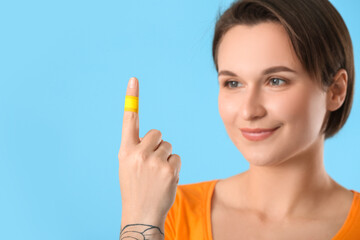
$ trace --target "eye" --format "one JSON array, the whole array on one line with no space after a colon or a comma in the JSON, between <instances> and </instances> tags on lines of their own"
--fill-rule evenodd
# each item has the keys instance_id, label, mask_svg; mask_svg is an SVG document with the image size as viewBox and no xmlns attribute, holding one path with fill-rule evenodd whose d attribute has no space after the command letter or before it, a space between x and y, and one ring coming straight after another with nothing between
<instances>
[{"instance_id":1,"label":"eye","mask_svg":"<svg viewBox=\"0 0 360 240\"><path fill-rule=\"evenodd\" d=\"M279 86L283 85L287 83L288 82L284 80L279 78L271 78L269 81L272 86ZM283 82L283 84L280 83ZM273 83L275 84L272 84Z\"/></svg>"},{"instance_id":2,"label":"eye","mask_svg":"<svg viewBox=\"0 0 360 240\"><path fill-rule=\"evenodd\" d=\"M234 81L229 80L225 82L224 85L225 87L232 88L237 88L239 83L240 82Z\"/></svg>"}]
</instances>

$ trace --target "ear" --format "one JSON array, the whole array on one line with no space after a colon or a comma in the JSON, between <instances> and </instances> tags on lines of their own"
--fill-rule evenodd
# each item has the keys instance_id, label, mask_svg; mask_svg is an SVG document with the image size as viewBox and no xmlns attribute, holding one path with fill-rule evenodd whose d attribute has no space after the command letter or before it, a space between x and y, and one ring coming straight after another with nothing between
<instances>
[{"instance_id":1,"label":"ear","mask_svg":"<svg viewBox=\"0 0 360 240\"><path fill-rule=\"evenodd\" d=\"M347 90L347 86L348 78L347 71L344 69L340 69L335 75L333 78L333 84L328 87L327 94L327 110L332 111L339 109L342 105L345 99Z\"/></svg>"}]
</instances>

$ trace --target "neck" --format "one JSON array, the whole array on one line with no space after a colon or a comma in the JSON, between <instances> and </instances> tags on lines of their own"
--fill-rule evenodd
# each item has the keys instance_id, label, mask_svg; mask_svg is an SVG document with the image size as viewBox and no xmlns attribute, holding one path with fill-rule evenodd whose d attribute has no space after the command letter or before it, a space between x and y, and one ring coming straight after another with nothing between
<instances>
[{"instance_id":1,"label":"neck","mask_svg":"<svg viewBox=\"0 0 360 240\"><path fill-rule=\"evenodd\" d=\"M248 171L243 174L245 186L244 191L244 201L248 210L257 212L269 218L279 220L296 216L300 217L311 211L315 203L320 201L325 192L329 191L332 187L332 183L331 179L326 172L323 161L323 150L324 140L320 139L308 149L302 153L276 166L259 166L251 165Z\"/></svg>"}]
</instances>

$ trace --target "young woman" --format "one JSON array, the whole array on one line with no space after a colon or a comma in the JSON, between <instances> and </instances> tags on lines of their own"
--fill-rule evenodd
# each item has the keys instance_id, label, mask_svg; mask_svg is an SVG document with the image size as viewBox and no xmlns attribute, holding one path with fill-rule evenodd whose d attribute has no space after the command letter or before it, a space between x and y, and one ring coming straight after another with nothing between
<instances>
[{"instance_id":1,"label":"young woman","mask_svg":"<svg viewBox=\"0 0 360 240\"><path fill-rule=\"evenodd\" d=\"M161 140L161 131L150 130L141 140L138 136L138 120L137 109L138 81L134 79L134 88L128 87L128 98L125 109L122 140L119 155L119 173L123 207L121 239L173 239L190 240L275 239L310 239L314 240L337 239L360 239L360 193L343 187L333 180L325 170L323 159L324 141L337 133L345 123L351 110L354 84L354 61L351 39L344 21L328 0L246 0L234 2L217 20L213 42L213 55L219 82L219 112L231 139L250 165L247 171L225 179L177 186L180 163L180 156L171 153L171 144Z\"/></svg>"}]
</instances>

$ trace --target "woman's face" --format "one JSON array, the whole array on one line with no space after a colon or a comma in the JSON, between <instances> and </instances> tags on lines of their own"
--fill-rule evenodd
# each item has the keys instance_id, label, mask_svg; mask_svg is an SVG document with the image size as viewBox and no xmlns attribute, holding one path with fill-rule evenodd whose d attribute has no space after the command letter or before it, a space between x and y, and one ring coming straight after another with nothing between
<instances>
[{"instance_id":1,"label":"woman's face","mask_svg":"<svg viewBox=\"0 0 360 240\"><path fill-rule=\"evenodd\" d=\"M302 66L293 49L289 38L285 30L280 24L267 22L258 24L253 26L239 25L232 27L223 37L218 49L219 89L218 103L219 111L227 132L236 146L250 164L265 166L276 165L300 154L304 153L313 145L324 139L320 131L326 112L326 94L310 77ZM260 140L250 140L244 137L241 128L251 128L273 129L279 127L267 138Z\"/></svg>"}]
</instances>

